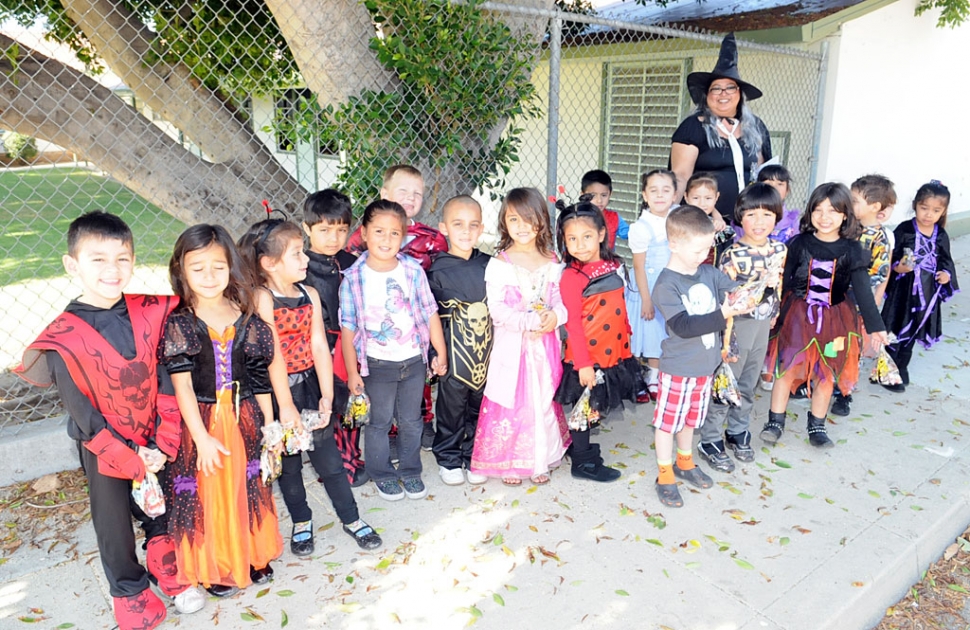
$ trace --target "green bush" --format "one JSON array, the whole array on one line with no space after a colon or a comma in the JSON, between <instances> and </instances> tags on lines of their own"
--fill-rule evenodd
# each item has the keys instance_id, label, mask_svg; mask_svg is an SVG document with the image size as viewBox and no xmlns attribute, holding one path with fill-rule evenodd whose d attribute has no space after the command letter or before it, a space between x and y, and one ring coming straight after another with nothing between
<instances>
[{"instance_id":1,"label":"green bush","mask_svg":"<svg viewBox=\"0 0 970 630\"><path fill-rule=\"evenodd\" d=\"M37 152L36 141L31 137L14 132L7 132L2 139L7 156L12 160L20 160L28 162L37 156Z\"/></svg>"}]
</instances>

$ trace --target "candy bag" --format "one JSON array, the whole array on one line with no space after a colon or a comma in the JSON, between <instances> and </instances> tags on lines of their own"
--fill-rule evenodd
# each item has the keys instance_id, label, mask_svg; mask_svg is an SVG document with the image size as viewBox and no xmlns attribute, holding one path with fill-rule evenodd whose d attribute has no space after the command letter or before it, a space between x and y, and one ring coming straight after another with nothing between
<instances>
[{"instance_id":1,"label":"candy bag","mask_svg":"<svg viewBox=\"0 0 970 630\"><path fill-rule=\"evenodd\" d=\"M367 394L359 394L350 396L344 418L344 424L349 428L354 428L363 426L369 423L370 419L370 402Z\"/></svg>"},{"instance_id":2,"label":"candy bag","mask_svg":"<svg viewBox=\"0 0 970 630\"><path fill-rule=\"evenodd\" d=\"M330 413L325 414L313 409L304 409L301 413L301 420L307 432L324 428L329 424Z\"/></svg>"},{"instance_id":3,"label":"candy bag","mask_svg":"<svg viewBox=\"0 0 970 630\"><path fill-rule=\"evenodd\" d=\"M895 385L902 384L902 380L897 366L888 353L885 347L881 347L877 355L869 377L870 382L882 385Z\"/></svg>"},{"instance_id":4,"label":"candy bag","mask_svg":"<svg viewBox=\"0 0 970 630\"><path fill-rule=\"evenodd\" d=\"M313 450L314 447L310 430L291 428L284 431L283 440L283 453L286 455L294 455L301 452Z\"/></svg>"},{"instance_id":5,"label":"candy bag","mask_svg":"<svg viewBox=\"0 0 970 630\"><path fill-rule=\"evenodd\" d=\"M590 401L592 388L586 387L574 405L572 410L567 420L568 429L575 431L586 431L591 427L599 424L601 416L599 411L591 407ZM600 385L604 382L602 370L595 370L596 385Z\"/></svg>"},{"instance_id":6,"label":"candy bag","mask_svg":"<svg viewBox=\"0 0 970 630\"><path fill-rule=\"evenodd\" d=\"M165 501L160 484L155 473L150 472L146 472L143 482L132 481L132 496L135 502L144 513L151 518L155 518L165 513L166 509Z\"/></svg>"},{"instance_id":7,"label":"candy bag","mask_svg":"<svg viewBox=\"0 0 970 630\"><path fill-rule=\"evenodd\" d=\"M740 391L735 377L732 371L725 362L721 362L715 371L713 376L712 393L712 401L718 404L734 406L739 407L741 402Z\"/></svg>"},{"instance_id":8,"label":"candy bag","mask_svg":"<svg viewBox=\"0 0 970 630\"><path fill-rule=\"evenodd\" d=\"M277 421L264 425L261 429L263 433L262 444L262 449L260 457L260 472L263 483L269 487L282 473L282 464L281 453L283 444L284 434L282 427Z\"/></svg>"}]
</instances>

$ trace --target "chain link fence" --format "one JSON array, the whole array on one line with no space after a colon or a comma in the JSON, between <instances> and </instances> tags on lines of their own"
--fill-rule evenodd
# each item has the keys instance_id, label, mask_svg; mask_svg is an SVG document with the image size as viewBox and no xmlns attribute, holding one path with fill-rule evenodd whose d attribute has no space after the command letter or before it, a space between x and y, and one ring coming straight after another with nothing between
<instances>
[{"instance_id":1,"label":"chain link fence","mask_svg":"<svg viewBox=\"0 0 970 630\"><path fill-rule=\"evenodd\" d=\"M550 0L523 0L508 4L438 0L245 0L231 4L216 0L173 4L156 0L65 0L60 4L1 0L0 129L36 139L37 155L6 157L0 173L0 437L20 431L27 422L63 417L54 393L25 386L11 372L26 346L81 288L61 267L67 224L85 211L100 209L120 214L134 229L138 265L131 291L169 292L166 264L176 237L188 225L201 222L221 223L237 236L261 217L263 199L297 221L307 192L334 185L350 194L358 212L378 194L384 169L395 163L412 163L425 174L427 190L422 220L435 225L442 202L456 193L472 193L483 202L488 233L495 236L499 195L513 186L530 186L576 199L583 172L600 167L614 176L613 207L630 223L638 216L640 173L667 165L671 133L692 108L684 83L688 72L713 69L721 36L556 12ZM774 152L794 174L793 205L803 203L812 181L821 55L811 52L743 43L739 42L741 76L765 92L751 107L769 126Z\"/></svg>"}]
</instances>

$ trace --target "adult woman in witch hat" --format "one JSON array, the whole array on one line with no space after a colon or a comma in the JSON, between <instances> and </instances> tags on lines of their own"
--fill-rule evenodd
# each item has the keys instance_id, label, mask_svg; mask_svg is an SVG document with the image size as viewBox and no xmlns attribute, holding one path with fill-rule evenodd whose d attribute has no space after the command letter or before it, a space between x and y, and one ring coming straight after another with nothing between
<instances>
[{"instance_id":1,"label":"adult woman in witch hat","mask_svg":"<svg viewBox=\"0 0 970 630\"><path fill-rule=\"evenodd\" d=\"M694 172L709 172L717 178L719 197L715 206L729 226L732 222L736 197L744 186L754 181L756 166L772 158L769 133L763 122L750 111L747 102L762 97L762 91L741 79L738 68L738 54L734 33L729 33L722 41L719 58L712 72L694 72L688 75L686 83L691 97L696 106L673 134L669 166L677 176L677 201L682 198L687 180Z\"/></svg>"}]
</instances>

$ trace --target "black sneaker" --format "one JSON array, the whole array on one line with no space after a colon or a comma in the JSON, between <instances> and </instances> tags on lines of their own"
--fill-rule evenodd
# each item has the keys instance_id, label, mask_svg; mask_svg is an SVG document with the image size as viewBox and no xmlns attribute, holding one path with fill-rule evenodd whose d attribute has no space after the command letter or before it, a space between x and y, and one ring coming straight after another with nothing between
<instances>
[{"instance_id":1,"label":"black sneaker","mask_svg":"<svg viewBox=\"0 0 970 630\"><path fill-rule=\"evenodd\" d=\"M850 415L850 404L852 401L852 395L844 396L837 393L833 398L833 403L831 409L831 414L844 417Z\"/></svg>"},{"instance_id":2,"label":"black sneaker","mask_svg":"<svg viewBox=\"0 0 970 630\"><path fill-rule=\"evenodd\" d=\"M706 461L715 470L721 472L730 473L735 470L735 465L724 449L723 441L719 441L714 443L699 443L698 448L698 452L702 459Z\"/></svg>"},{"instance_id":3,"label":"black sneaker","mask_svg":"<svg viewBox=\"0 0 970 630\"><path fill-rule=\"evenodd\" d=\"M735 458L739 461L745 463L749 463L754 461L754 452L750 445L751 435L750 431L745 431L738 434L725 433L725 441L727 446L732 449Z\"/></svg>"},{"instance_id":4,"label":"black sneaker","mask_svg":"<svg viewBox=\"0 0 970 630\"><path fill-rule=\"evenodd\" d=\"M311 555L314 551L314 535L312 521L305 521L307 522L294 523L292 528L290 548L294 556L306 556Z\"/></svg>"},{"instance_id":5,"label":"black sneaker","mask_svg":"<svg viewBox=\"0 0 970 630\"><path fill-rule=\"evenodd\" d=\"M433 422L425 422L423 425L423 429L421 439L421 448L425 451L431 451L435 440L435 432Z\"/></svg>"},{"instance_id":6,"label":"black sneaker","mask_svg":"<svg viewBox=\"0 0 970 630\"><path fill-rule=\"evenodd\" d=\"M882 387L892 392L898 393L902 393L906 391L906 385L901 383L899 384L888 385L882 384Z\"/></svg>"},{"instance_id":7,"label":"black sneaker","mask_svg":"<svg viewBox=\"0 0 970 630\"><path fill-rule=\"evenodd\" d=\"M798 400L808 398L808 389L807 384L803 384L798 387L795 392L790 395L790 398Z\"/></svg>"}]
</instances>

